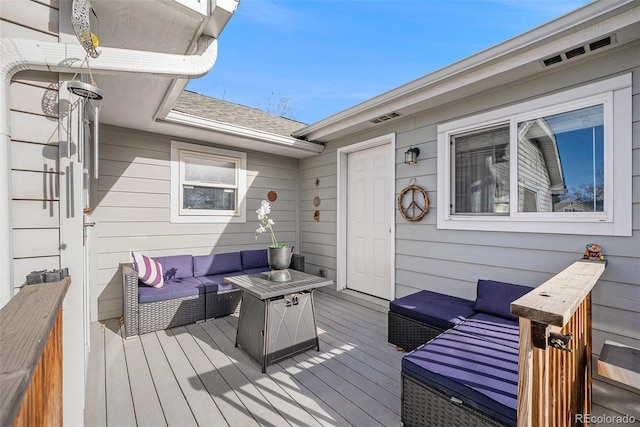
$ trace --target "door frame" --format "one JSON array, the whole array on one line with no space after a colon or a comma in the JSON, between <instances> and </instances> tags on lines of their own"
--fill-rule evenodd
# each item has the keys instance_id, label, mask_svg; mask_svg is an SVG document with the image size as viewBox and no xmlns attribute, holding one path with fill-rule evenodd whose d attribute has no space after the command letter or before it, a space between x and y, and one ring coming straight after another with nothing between
<instances>
[{"instance_id":1,"label":"door frame","mask_svg":"<svg viewBox=\"0 0 640 427\"><path fill-rule=\"evenodd\" d=\"M389 255L390 269L389 299L393 300L395 296L395 169L396 157L395 153L396 141L396 134L394 132L337 149L337 233L336 290L345 290L347 283L347 267L346 263L347 255L347 200L348 154L383 145L389 145L393 167L390 174L389 183L393 197L389 199L390 226L391 230L390 237L390 251Z\"/></svg>"}]
</instances>

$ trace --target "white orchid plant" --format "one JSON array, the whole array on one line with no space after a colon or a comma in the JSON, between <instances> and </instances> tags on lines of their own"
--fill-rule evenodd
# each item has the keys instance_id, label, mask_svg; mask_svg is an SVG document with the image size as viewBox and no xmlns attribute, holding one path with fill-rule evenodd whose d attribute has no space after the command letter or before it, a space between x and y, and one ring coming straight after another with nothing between
<instances>
[{"instance_id":1,"label":"white orchid plant","mask_svg":"<svg viewBox=\"0 0 640 427\"><path fill-rule=\"evenodd\" d=\"M271 212L271 207L268 201L262 199L260 207L256 212L257 216L260 221L260 225L256 232L255 238L257 239L259 235L269 230L272 241L272 245L269 247L275 248L279 248L288 246L278 242L275 236L272 226L274 225L274 221L268 217Z\"/></svg>"}]
</instances>

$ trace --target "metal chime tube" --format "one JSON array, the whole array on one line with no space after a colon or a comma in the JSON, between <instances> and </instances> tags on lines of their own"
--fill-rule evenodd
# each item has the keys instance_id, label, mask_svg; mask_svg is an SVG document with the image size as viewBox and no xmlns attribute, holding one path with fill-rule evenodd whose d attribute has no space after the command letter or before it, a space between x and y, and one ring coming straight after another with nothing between
<instances>
[{"instance_id":1,"label":"metal chime tube","mask_svg":"<svg viewBox=\"0 0 640 427\"><path fill-rule=\"evenodd\" d=\"M78 163L83 163L83 158L84 132L84 110L84 102L78 101L78 125L77 148L77 159ZM81 104L83 108L80 108L80 104Z\"/></svg>"},{"instance_id":2,"label":"metal chime tube","mask_svg":"<svg viewBox=\"0 0 640 427\"><path fill-rule=\"evenodd\" d=\"M71 159L72 139L71 128L72 124L71 115L73 107L71 103L67 104L69 105L67 115L67 151L66 156L67 154L67 159Z\"/></svg>"},{"instance_id":3,"label":"metal chime tube","mask_svg":"<svg viewBox=\"0 0 640 427\"><path fill-rule=\"evenodd\" d=\"M94 138L93 136L94 144L94 179L97 179L99 175L99 143L98 145L99 139L99 107L95 106L94 109Z\"/></svg>"}]
</instances>

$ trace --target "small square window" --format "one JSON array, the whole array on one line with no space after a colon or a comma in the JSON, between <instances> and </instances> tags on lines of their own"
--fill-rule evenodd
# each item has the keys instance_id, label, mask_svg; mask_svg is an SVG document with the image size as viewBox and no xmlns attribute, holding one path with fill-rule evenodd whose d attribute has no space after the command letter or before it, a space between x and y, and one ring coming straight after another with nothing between
<instances>
[{"instance_id":1,"label":"small square window","mask_svg":"<svg viewBox=\"0 0 640 427\"><path fill-rule=\"evenodd\" d=\"M246 191L246 154L222 149L183 143L172 142L172 222L245 222L244 195Z\"/></svg>"}]
</instances>

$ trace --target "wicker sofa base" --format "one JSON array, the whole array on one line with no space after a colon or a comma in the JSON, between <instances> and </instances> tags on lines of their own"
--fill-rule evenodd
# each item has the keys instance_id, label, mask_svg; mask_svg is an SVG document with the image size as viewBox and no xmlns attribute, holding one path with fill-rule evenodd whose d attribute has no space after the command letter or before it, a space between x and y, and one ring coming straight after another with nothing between
<instances>
[{"instance_id":1,"label":"wicker sofa base","mask_svg":"<svg viewBox=\"0 0 640 427\"><path fill-rule=\"evenodd\" d=\"M462 403L455 402L447 395L415 379L409 375L402 373L402 400L401 419L405 427L442 427L459 426L472 427L503 426L505 425L487 416L483 413Z\"/></svg>"},{"instance_id":2,"label":"wicker sofa base","mask_svg":"<svg viewBox=\"0 0 640 427\"><path fill-rule=\"evenodd\" d=\"M242 290L234 288L229 290L219 291L216 293L209 293L205 295L206 311L206 319L218 318L232 314L236 311L240 303L242 295Z\"/></svg>"},{"instance_id":3,"label":"wicker sofa base","mask_svg":"<svg viewBox=\"0 0 640 427\"><path fill-rule=\"evenodd\" d=\"M188 297L141 304L138 305L138 334L141 334L176 327L201 321L205 319L204 302L203 304L204 295L196 295Z\"/></svg>"},{"instance_id":4,"label":"wicker sofa base","mask_svg":"<svg viewBox=\"0 0 640 427\"><path fill-rule=\"evenodd\" d=\"M388 342L408 352L413 350L423 344L441 334L444 330L415 320L393 312L388 312Z\"/></svg>"}]
</instances>

